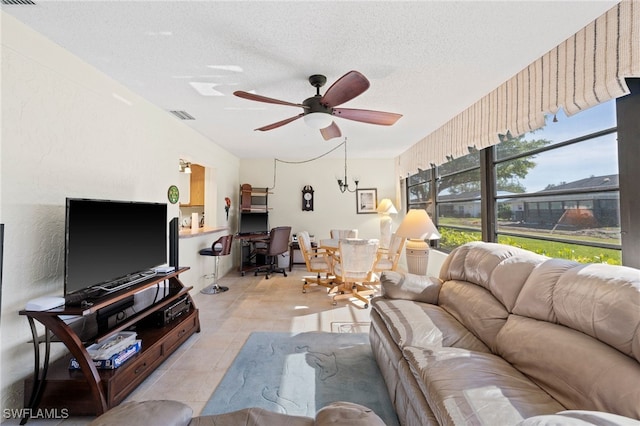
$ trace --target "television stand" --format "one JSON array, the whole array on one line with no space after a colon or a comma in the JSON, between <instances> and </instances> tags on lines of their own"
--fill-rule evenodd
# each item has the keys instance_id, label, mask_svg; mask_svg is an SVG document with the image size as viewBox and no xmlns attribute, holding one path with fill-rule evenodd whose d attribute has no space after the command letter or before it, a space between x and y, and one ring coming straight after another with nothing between
<instances>
[{"instance_id":1,"label":"television stand","mask_svg":"<svg viewBox=\"0 0 640 426\"><path fill-rule=\"evenodd\" d=\"M147 271L134 274L112 282L106 283L102 285L96 285L91 287L91 289L96 290L102 290L105 295L121 290L153 277L158 274L154 271Z\"/></svg>"},{"instance_id":2,"label":"television stand","mask_svg":"<svg viewBox=\"0 0 640 426\"><path fill-rule=\"evenodd\" d=\"M33 337L34 355L34 373L32 379L25 379L25 407L34 412L38 409L66 409L69 415L80 416L99 415L123 401L129 394L193 334L200 331L198 312L189 293L192 287L186 287L177 276L190 268L181 268L175 272L157 275L138 284L94 300L89 305L75 306L64 306L44 311L31 311L23 310L18 313L27 317ZM98 330L96 335L84 341L60 316L77 316L86 319L96 317L99 310L107 310L139 292L164 283L165 291L160 298L147 307L116 324ZM118 368L111 370L96 369L85 346L103 341L121 331L135 329L138 339L142 340L142 350ZM186 298L190 304L189 311L160 326L150 316ZM51 343L56 341L64 343L70 353L55 361L49 362ZM69 370L69 362L74 356L80 365L80 370ZM44 326L44 336L39 336L36 326L36 321ZM40 346L44 342L44 356L41 368ZM25 424L29 418L24 418L21 424Z\"/></svg>"}]
</instances>

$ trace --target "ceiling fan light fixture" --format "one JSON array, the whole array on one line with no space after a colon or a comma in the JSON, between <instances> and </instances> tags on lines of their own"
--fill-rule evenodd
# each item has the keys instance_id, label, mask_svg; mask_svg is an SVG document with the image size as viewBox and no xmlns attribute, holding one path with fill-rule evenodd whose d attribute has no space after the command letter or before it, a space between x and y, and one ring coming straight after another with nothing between
<instances>
[{"instance_id":1,"label":"ceiling fan light fixture","mask_svg":"<svg viewBox=\"0 0 640 426\"><path fill-rule=\"evenodd\" d=\"M310 127L314 129L323 129L331 125L333 121L332 115L322 112L314 112L312 113L305 114L303 118L306 124Z\"/></svg>"}]
</instances>

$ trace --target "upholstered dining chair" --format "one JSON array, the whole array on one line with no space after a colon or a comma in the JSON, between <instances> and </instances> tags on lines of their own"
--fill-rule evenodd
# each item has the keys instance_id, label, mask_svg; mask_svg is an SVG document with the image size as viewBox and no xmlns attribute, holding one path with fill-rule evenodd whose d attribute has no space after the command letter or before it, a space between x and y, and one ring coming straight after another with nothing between
<instances>
[{"instance_id":1,"label":"upholstered dining chair","mask_svg":"<svg viewBox=\"0 0 640 426\"><path fill-rule=\"evenodd\" d=\"M300 231L297 235L299 246L305 262L308 271L317 273L317 277L304 277L303 293L306 293L307 288L314 284L332 289L334 288L332 273L332 259L328 251L312 246L308 231ZM320 275L324 273L324 278Z\"/></svg>"},{"instance_id":2,"label":"upholstered dining chair","mask_svg":"<svg viewBox=\"0 0 640 426\"><path fill-rule=\"evenodd\" d=\"M347 238L358 238L358 230L356 229L331 229L330 232L331 239L339 240Z\"/></svg>"},{"instance_id":3,"label":"upholstered dining chair","mask_svg":"<svg viewBox=\"0 0 640 426\"><path fill-rule=\"evenodd\" d=\"M265 245L254 249L255 255L264 255L267 263L256 268L254 272L255 277L262 272L266 272L266 279L269 279L269 275L275 273L283 273L285 277L287 276L285 268L278 267L278 256L289 251L289 242L291 231L291 226L280 226L271 229L268 240L265 240Z\"/></svg>"},{"instance_id":4,"label":"upholstered dining chair","mask_svg":"<svg viewBox=\"0 0 640 426\"><path fill-rule=\"evenodd\" d=\"M393 233L390 239L389 249L381 248L378 249L376 260L373 267L373 272L376 273L386 271L396 271L398 264L406 239L406 238Z\"/></svg>"},{"instance_id":5,"label":"upholstered dining chair","mask_svg":"<svg viewBox=\"0 0 640 426\"><path fill-rule=\"evenodd\" d=\"M337 305L337 300L355 297L364 303L364 309L369 308L369 299L365 297L374 294L376 290L369 286L375 283L369 282L371 276L379 245L379 241L374 239L342 239L339 243L339 254L337 254L334 264L334 273L336 280L340 285L338 292L333 298L333 304Z\"/></svg>"}]
</instances>

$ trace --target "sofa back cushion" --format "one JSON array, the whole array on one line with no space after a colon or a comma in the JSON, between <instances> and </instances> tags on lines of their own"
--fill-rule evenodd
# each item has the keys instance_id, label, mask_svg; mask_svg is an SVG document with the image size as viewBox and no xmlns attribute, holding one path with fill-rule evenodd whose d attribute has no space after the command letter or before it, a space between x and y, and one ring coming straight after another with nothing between
<instances>
[{"instance_id":1,"label":"sofa back cushion","mask_svg":"<svg viewBox=\"0 0 640 426\"><path fill-rule=\"evenodd\" d=\"M498 354L533 381L567 409L591 410L604 411L639 419L640 417L640 364L634 359L595 338L574 329L560 325L512 314L509 318L497 337Z\"/></svg>"},{"instance_id":2,"label":"sofa back cushion","mask_svg":"<svg viewBox=\"0 0 640 426\"><path fill-rule=\"evenodd\" d=\"M495 340L497 334L504 325L509 314L505 307L486 289L466 281L448 280L442 284L439 299L439 306L447 312L478 338L495 353Z\"/></svg>"},{"instance_id":3,"label":"sofa back cushion","mask_svg":"<svg viewBox=\"0 0 640 426\"><path fill-rule=\"evenodd\" d=\"M444 282L451 280L465 281L482 287L490 291L497 300L504 305L510 312L514 305L519 292L534 268L549 258L511 246L494 243L472 242L454 249L446 259L440 271L440 279Z\"/></svg>"},{"instance_id":4,"label":"sofa back cushion","mask_svg":"<svg viewBox=\"0 0 640 426\"><path fill-rule=\"evenodd\" d=\"M438 299L439 304L486 344L495 352L495 338L514 306L524 284L533 270L548 258L518 248L500 244L476 242L463 245L452 251L441 268L440 278L443 282Z\"/></svg>"},{"instance_id":5,"label":"sofa back cushion","mask_svg":"<svg viewBox=\"0 0 640 426\"><path fill-rule=\"evenodd\" d=\"M543 263L534 270L525 284L516 302L513 312L519 315L559 324L583 333L605 343L640 362L640 271L632 268L602 264L579 264L572 262L554 259Z\"/></svg>"}]
</instances>

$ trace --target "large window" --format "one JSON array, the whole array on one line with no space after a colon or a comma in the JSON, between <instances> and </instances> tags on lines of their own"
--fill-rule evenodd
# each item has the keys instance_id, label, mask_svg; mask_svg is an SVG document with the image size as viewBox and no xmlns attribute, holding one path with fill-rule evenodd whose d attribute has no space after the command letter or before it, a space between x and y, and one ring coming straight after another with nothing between
<instances>
[{"instance_id":1,"label":"large window","mask_svg":"<svg viewBox=\"0 0 640 426\"><path fill-rule=\"evenodd\" d=\"M409 208L426 208L432 215L442 235L439 246L446 251L469 241L484 239L517 246L553 257L567 258L584 262L621 263L621 238L617 132L616 127L616 102L611 101L569 118L560 113L555 117L548 117L547 124L543 129L515 137L509 134L502 135L502 143L479 152L470 147L470 154L420 173L420 178L410 177L407 181Z\"/></svg>"},{"instance_id":2,"label":"large window","mask_svg":"<svg viewBox=\"0 0 640 426\"><path fill-rule=\"evenodd\" d=\"M442 235L440 242L440 248L451 249L466 242L482 239L481 230L481 201L480 153L472 149L468 155L450 161L437 168L436 186L437 190L436 201L437 222Z\"/></svg>"}]
</instances>

